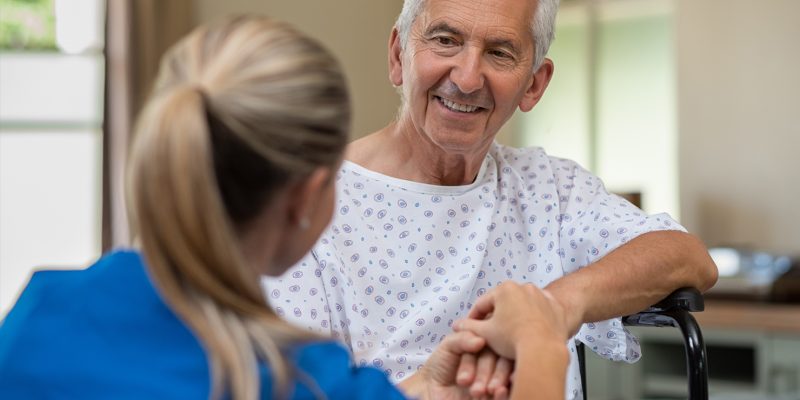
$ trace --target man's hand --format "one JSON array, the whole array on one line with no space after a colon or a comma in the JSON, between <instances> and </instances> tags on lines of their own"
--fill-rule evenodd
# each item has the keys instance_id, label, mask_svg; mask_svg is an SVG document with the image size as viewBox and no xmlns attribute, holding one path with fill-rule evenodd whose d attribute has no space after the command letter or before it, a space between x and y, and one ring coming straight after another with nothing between
<instances>
[{"instance_id":1,"label":"man's hand","mask_svg":"<svg viewBox=\"0 0 800 400\"><path fill-rule=\"evenodd\" d=\"M502 399L507 397L510 392L510 377L513 370L513 361L499 356L489 349L484 349L479 354L466 353L461 356L461 360L456 378L456 381L459 386L469 389L469 394L474 398L487 398Z\"/></svg>"},{"instance_id":2,"label":"man's hand","mask_svg":"<svg viewBox=\"0 0 800 400\"><path fill-rule=\"evenodd\" d=\"M511 378L514 367L514 361L497 355L491 349L484 349L479 354L466 353L462 355L456 379L458 385L469 389L469 394L474 398L485 398L494 396L494 398L505 398L510 394ZM581 324L579 313L572 313L568 312L562 302L546 290L542 290L543 294L557 317L561 317L557 323L568 331L570 337L575 335ZM489 319L491 313L484 317Z\"/></svg>"},{"instance_id":3,"label":"man's hand","mask_svg":"<svg viewBox=\"0 0 800 400\"><path fill-rule=\"evenodd\" d=\"M432 355L418 372L398 385L407 396L423 399L429 399L456 400L473 398L470 393L469 389L458 385L456 380L462 358L466 354L477 354L485 347L486 341L470 332L457 332L448 335L438 346ZM500 396L494 395L494 400L507 399L507 391Z\"/></svg>"},{"instance_id":4,"label":"man's hand","mask_svg":"<svg viewBox=\"0 0 800 400\"><path fill-rule=\"evenodd\" d=\"M530 284L521 285L512 281L506 281L477 299L466 319L456 321L452 326L457 333L472 332L484 339L495 353L509 360L516 360L513 369L525 379L515 382L513 396L519 399L541 398L554 399L564 397L564 383L569 355L566 347L567 337L567 329L562 306L551 294ZM512 396L510 392L501 389L494 392L495 397L502 396Z\"/></svg>"}]
</instances>

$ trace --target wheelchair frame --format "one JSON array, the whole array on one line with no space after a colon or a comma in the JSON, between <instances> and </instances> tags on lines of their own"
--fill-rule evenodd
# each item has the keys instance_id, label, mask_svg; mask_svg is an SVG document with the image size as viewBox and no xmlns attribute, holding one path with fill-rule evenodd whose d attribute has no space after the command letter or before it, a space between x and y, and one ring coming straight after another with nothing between
<instances>
[{"instance_id":1,"label":"wheelchair frame","mask_svg":"<svg viewBox=\"0 0 800 400\"><path fill-rule=\"evenodd\" d=\"M706 352L701 330L691 312L699 312L704 310L704 300L702 294L695 288L682 288L675 291L658 303L639 313L623 317L623 324L628 326L671 327L676 327L680 329L684 340L688 381L688 400L708 400L708 368ZM585 361L585 347L583 343L577 345L584 400L587 400L587 391Z\"/></svg>"}]
</instances>

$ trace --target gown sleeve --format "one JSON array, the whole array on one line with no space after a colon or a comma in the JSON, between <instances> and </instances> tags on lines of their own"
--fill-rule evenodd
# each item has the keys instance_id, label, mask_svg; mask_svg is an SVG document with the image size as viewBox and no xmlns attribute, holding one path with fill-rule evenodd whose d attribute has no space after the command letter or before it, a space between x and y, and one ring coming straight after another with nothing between
<instances>
[{"instance_id":1,"label":"gown sleeve","mask_svg":"<svg viewBox=\"0 0 800 400\"><path fill-rule=\"evenodd\" d=\"M666 213L649 215L621 197L608 192L600 179L570 160L558 159L553 158L552 163L559 197L560 213L559 251L565 275L574 272L600 259L615 249L642 234L655 231L672 230L686 231L683 227ZM577 338L602 357L616 361L636 362L642 354L637 338L624 328L620 318L585 324L580 328Z\"/></svg>"}]
</instances>

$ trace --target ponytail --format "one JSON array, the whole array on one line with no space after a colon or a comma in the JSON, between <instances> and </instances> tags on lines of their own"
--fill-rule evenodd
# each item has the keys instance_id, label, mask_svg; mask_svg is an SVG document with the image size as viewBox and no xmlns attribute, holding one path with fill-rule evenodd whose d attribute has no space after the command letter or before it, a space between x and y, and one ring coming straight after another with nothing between
<instances>
[{"instance_id":1,"label":"ponytail","mask_svg":"<svg viewBox=\"0 0 800 400\"><path fill-rule=\"evenodd\" d=\"M255 355L263 356L270 365L276 382L276 391L284 392L289 379L288 369L273 336L285 343L298 333L277 322L278 318L267 305L252 268L245 263L216 187L209 134L202 92L196 87L185 86L171 90L148 104L141 117L133 153L147 156L132 157L129 181L134 188L130 202L136 214L132 219L151 275L163 297L194 331L205 345L210 356L212 375L213 399L222 396L221 389L230 384L234 399L251 399L258 397L259 383ZM261 327L269 323L270 329L252 329Z\"/></svg>"},{"instance_id":2,"label":"ponytail","mask_svg":"<svg viewBox=\"0 0 800 400\"><path fill-rule=\"evenodd\" d=\"M134 234L140 242L148 270L163 299L195 333L208 354L212 375L212 397L219 398L227 387L233 399L254 399L260 396L260 380L257 363L267 361L273 377L275 394L287 392L291 378L304 379L286 363L281 351L296 342L315 339L312 334L284 323L270 308L260 286L255 266L248 265L235 232L261 210L272 194L292 178L302 177L320 165L335 166L347 141L350 111L346 85L337 62L324 48L286 25L265 17L231 18L211 27L200 27L172 48L163 59L155 89L137 122L128 173L129 213Z\"/></svg>"}]
</instances>

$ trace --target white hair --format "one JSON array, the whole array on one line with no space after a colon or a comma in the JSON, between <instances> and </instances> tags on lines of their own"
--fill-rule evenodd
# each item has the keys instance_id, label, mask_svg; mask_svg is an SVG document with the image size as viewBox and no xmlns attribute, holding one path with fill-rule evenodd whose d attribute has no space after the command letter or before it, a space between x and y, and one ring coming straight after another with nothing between
<instances>
[{"instance_id":1,"label":"white hair","mask_svg":"<svg viewBox=\"0 0 800 400\"><path fill-rule=\"evenodd\" d=\"M531 24L531 32L533 36L534 48L534 60L533 67L534 71L540 67L546 55L552 41L555 35L554 31L555 19L559 3L559 0L538 0L536 9ZM398 31L401 47L405 50L411 28L415 20L422 10L427 0L404 0L403 8L395 23L395 27Z\"/></svg>"}]
</instances>

